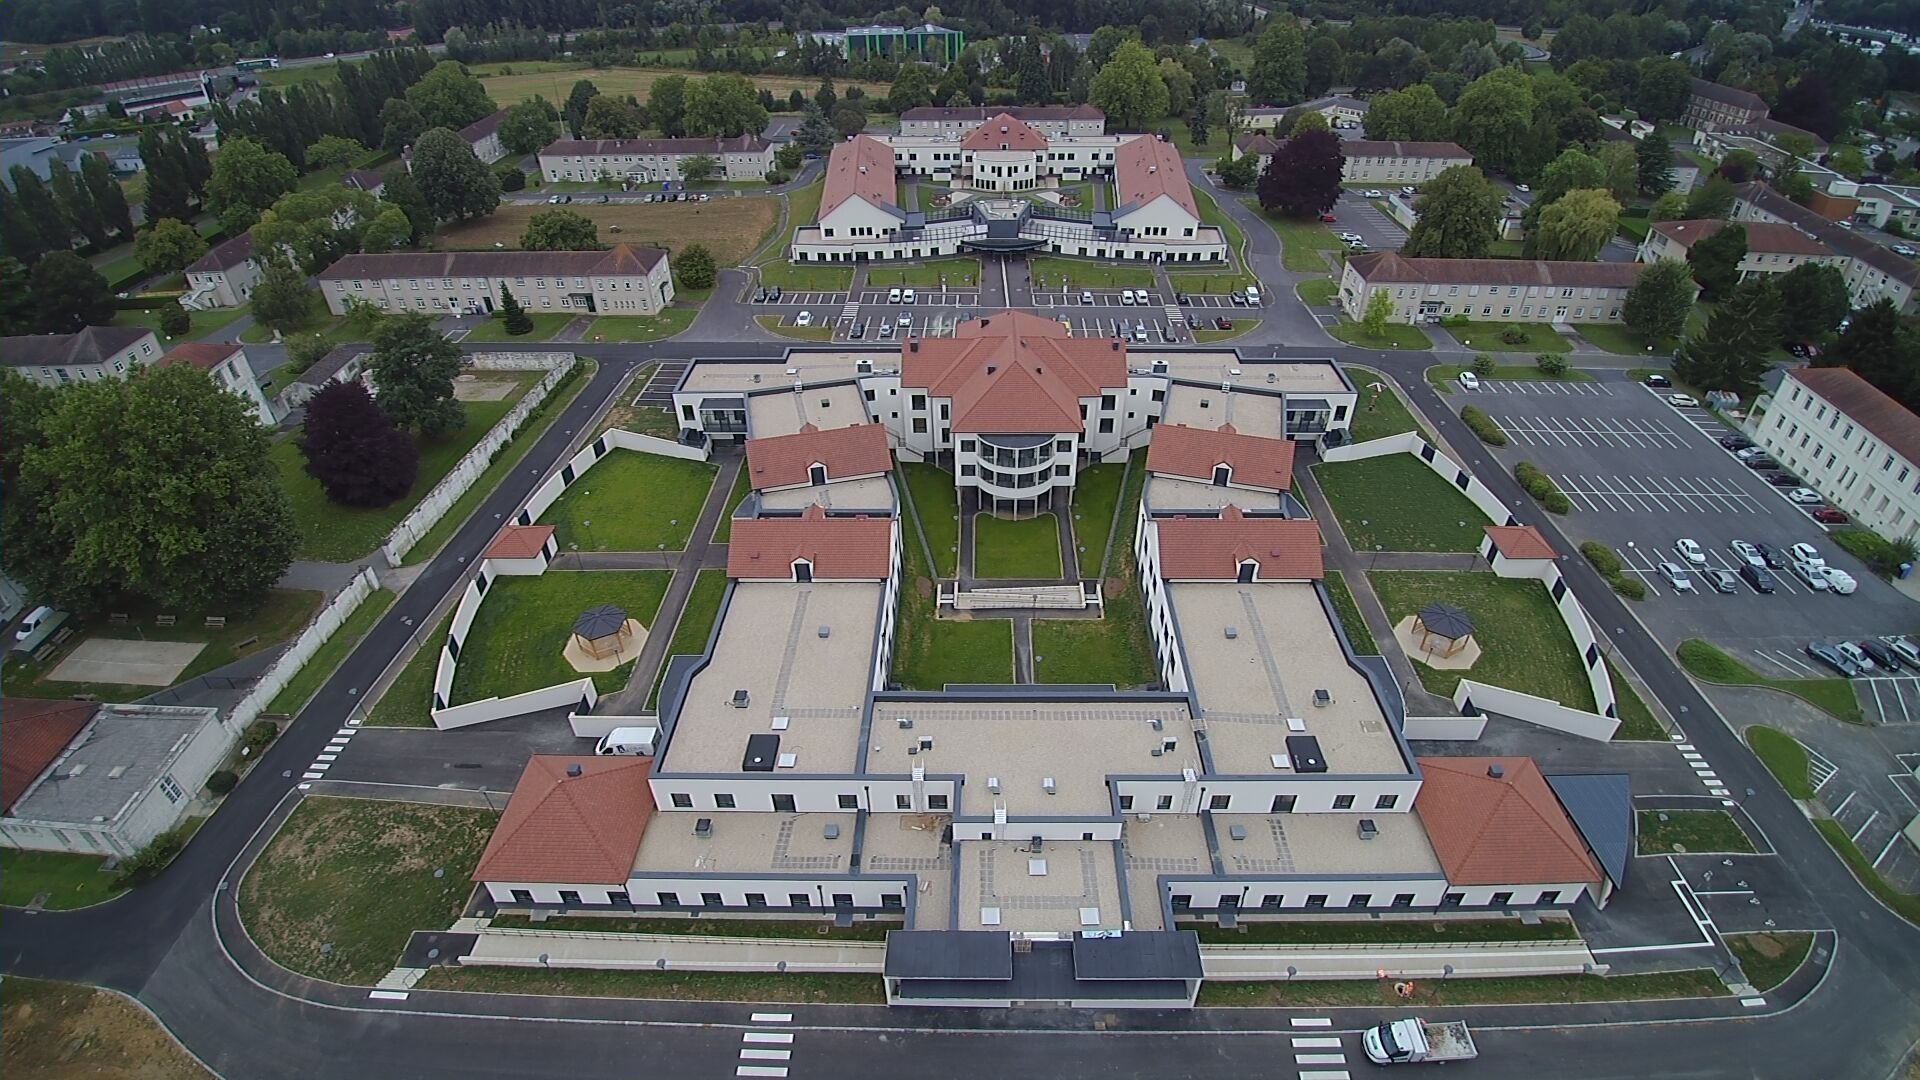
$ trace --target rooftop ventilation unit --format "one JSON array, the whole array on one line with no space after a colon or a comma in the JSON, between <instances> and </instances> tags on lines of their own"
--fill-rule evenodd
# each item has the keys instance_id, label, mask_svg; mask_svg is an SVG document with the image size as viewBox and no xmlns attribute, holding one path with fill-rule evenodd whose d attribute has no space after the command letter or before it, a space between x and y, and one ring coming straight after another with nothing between
<instances>
[{"instance_id":1,"label":"rooftop ventilation unit","mask_svg":"<svg viewBox=\"0 0 1920 1080\"><path fill-rule=\"evenodd\" d=\"M1487 770L1487 774L1490 778L1499 779L1503 778L1504 774L1504 766L1500 763L1496 762L1489 765Z\"/></svg>"},{"instance_id":2,"label":"rooftop ventilation unit","mask_svg":"<svg viewBox=\"0 0 1920 1080\"><path fill-rule=\"evenodd\" d=\"M1323 688L1318 688L1314 691L1313 698L1313 705L1318 708L1323 708L1332 704L1332 700L1330 690Z\"/></svg>"},{"instance_id":3,"label":"rooftop ventilation unit","mask_svg":"<svg viewBox=\"0 0 1920 1080\"><path fill-rule=\"evenodd\" d=\"M1245 826L1236 824L1231 826L1229 830L1230 838L1234 841L1246 841L1248 832Z\"/></svg>"},{"instance_id":4,"label":"rooftop ventilation unit","mask_svg":"<svg viewBox=\"0 0 1920 1080\"><path fill-rule=\"evenodd\" d=\"M918 739L919 748L923 751L929 751L933 748L935 743L932 735L921 735Z\"/></svg>"},{"instance_id":5,"label":"rooftop ventilation unit","mask_svg":"<svg viewBox=\"0 0 1920 1080\"><path fill-rule=\"evenodd\" d=\"M1169 370L1169 365L1167 361L1163 359L1154 359L1151 364L1150 371L1155 374L1166 374Z\"/></svg>"},{"instance_id":6,"label":"rooftop ventilation unit","mask_svg":"<svg viewBox=\"0 0 1920 1080\"><path fill-rule=\"evenodd\" d=\"M1163 718L1155 717L1150 720L1150 725L1153 730L1158 731L1163 730L1164 726Z\"/></svg>"},{"instance_id":7,"label":"rooftop ventilation unit","mask_svg":"<svg viewBox=\"0 0 1920 1080\"><path fill-rule=\"evenodd\" d=\"M823 834L823 838L827 840L837 840L840 835L840 824L831 822L824 825Z\"/></svg>"},{"instance_id":8,"label":"rooftop ventilation unit","mask_svg":"<svg viewBox=\"0 0 1920 1080\"><path fill-rule=\"evenodd\" d=\"M867 360L861 360L856 362L856 372L860 374L871 374L873 370L872 362Z\"/></svg>"},{"instance_id":9,"label":"rooftop ventilation unit","mask_svg":"<svg viewBox=\"0 0 1920 1080\"><path fill-rule=\"evenodd\" d=\"M733 708L743 709L749 707L750 701L750 692L746 689L736 689L733 694L730 703Z\"/></svg>"},{"instance_id":10,"label":"rooftop ventilation unit","mask_svg":"<svg viewBox=\"0 0 1920 1080\"><path fill-rule=\"evenodd\" d=\"M569 763L566 769L566 775L571 778L577 778L583 775L583 770L581 764L577 763Z\"/></svg>"},{"instance_id":11,"label":"rooftop ventilation unit","mask_svg":"<svg viewBox=\"0 0 1920 1080\"><path fill-rule=\"evenodd\" d=\"M1377 838L1378 832L1375 820L1370 818L1363 818L1358 821L1357 834L1362 841L1369 841Z\"/></svg>"},{"instance_id":12,"label":"rooftop ventilation unit","mask_svg":"<svg viewBox=\"0 0 1920 1080\"><path fill-rule=\"evenodd\" d=\"M831 627L826 625L821 625L816 632L819 639L828 639L831 635Z\"/></svg>"},{"instance_id":13,"label":"rooftop ventilation unit","mask_svg":"<svg viewBox=\"0 0 1920 1080\"><path fill-rule=\"evenodd\" d=\"M990 793L997 794L1001 793L1001 785L998 776L990 776L987 781L987 786Z\"/></svg>"},{"instance_id":14,"label":"rooftop ventilation unit","mask_svg":"<svg viewBox=\"0 0 1920 1080\"><path fill-rule=\"evenodd\" d=\"M913 727L913 719L906 717L899 717L895 719L899 730L911 730Z\"/></svg>"},{"instance_id":15,"label":"rooftop ventilation unit","mask_svg":"<svg viewBox=\"0 0 1920 1080\"><path fill-rule=\"evenodd\" d=\"M713 832L713 823L711 818L704 817L696 819L693 831L694 835L702 837L710 837Z\"/></svg>"},{"instance_id":16,"label":"rooftop ventilation unit","mask_svg":"<svg viewBox=\"0 0 1920 1080\"><path fill-rule=\"evenodd\" d=\"M1234 640L1238 638L1239 632L1236 626L1229 625L1224 628L1224 635L1227 640Z\"/></svg>"},{"instance_id":17,"label":"rooftop ventilation unit","mask_svg":"<svg viewBox=\"0 0 1920 1080\"><path fill-rule=\"evenodd\" d=\"M1043 778L1043 789L1049 795L1057 794L1057 787L1054 777L1051 776Z\"/></svg>"},{"instance_id":18,"label":"rooftop ventilation unit","mask_svg":"<svg viewBox=\"0 0 1920 1080\"><path fill-rule=\"evenodd\" d=\"M1161 745L1163 752L1170 753L1175 752L1177 745L1177 738L1169 736L1163 739Z\"/></svg>"}]
</instances>

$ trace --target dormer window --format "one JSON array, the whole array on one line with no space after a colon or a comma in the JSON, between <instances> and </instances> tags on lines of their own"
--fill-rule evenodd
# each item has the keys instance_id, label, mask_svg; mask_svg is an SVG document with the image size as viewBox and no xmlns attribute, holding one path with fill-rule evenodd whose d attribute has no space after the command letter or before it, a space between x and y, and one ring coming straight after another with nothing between
<instances>
[{"instance_id":1,"label":"dormer window","mask_svg":"<svg viewBox=\"0 0 1920 1080\"><path fill-rule=\"evenodd\" d=\"M825 485L827 481L827 470L825 465L821 463L813 463L809 469L809 483L816 486Z\"/></svg>"},{"instance_id":2,"label":"dormer window","mask_svg":"<svg viewBox=\"0 0 1920 1080\"><path fill-rule=\"evenodd\" d=\"M1241 561L1238 565L1237 581L1241 583L1252 583L1257 580L1258 564L1256 560L1249 559Z\"/></svg>"},{"instance_id":3,"label":"dormer window","mask_svg":"<svg viewBox=\"0 0 1920 1080\"><path fill-rule=\"evenodd\" d=\"M1230 484L1232 468L1227 464L1217 464L1213 471L1213 486L1225 487Z\"/></svg>"},{"instance_id":4,"label":"dormer window","mask_svg":"<svg viewBox=\"0 0 1920 1080\"><path fill-rule=\"evenodd\" d=\"M801 583L810 583L813 579L813 565L808 559L797 559L792 563L793 581Z\"/></svg>"}]
</instances>

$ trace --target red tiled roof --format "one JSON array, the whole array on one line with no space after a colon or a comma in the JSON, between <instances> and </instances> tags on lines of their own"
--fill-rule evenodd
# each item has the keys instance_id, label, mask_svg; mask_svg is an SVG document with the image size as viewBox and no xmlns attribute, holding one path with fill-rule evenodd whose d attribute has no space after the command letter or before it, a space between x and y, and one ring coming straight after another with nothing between
<instances>
[{"instance_id":1,"label":"red tiled roof","mask_svg":"<svg viewBox=\"0 0 1920 1080\"><path fill-rule=\"evenodd\" d=\"M1836 367L1790 369L1787 375L1805 386L1876 437L1909 462L1920 462L1920 417L1849 369Z\"/></svg>"},{"instance_id":2,"label":"red tiled roof","mask_svg":"<svg viewBox=\"0 0 1920 1080\"><path fill-rule=\"evenodd\" d=\"M973 130L961 143L962 150L975 151L1012 150L1017 151L1045 151L1049 144L1047 138L1029 124L1005 112L1001 112Z\"/></svg>"},{"instance_id":3,"label":"red tiled roof","mask_svg":"<svg viewBox=\"0 0 1920 1080\"><path fill-rule=\"evenodd\" d=\"M1824 256L1831 254L1827 247L1815 238L1787 224L1774 222L1742 221L1747 234L1747 251L1754 253ZM1652 229L1688 248L1715 234L1730 223L1722 219L1688 219L1653 223Z\"/></svg>"},{"instance_id":4,"label":"red tiled roof","mask_svg":"<svg viewBox=\"0 0 1920 1080\"><path fill-rule=\"evenodd\" d=\"M1600 881L1602 874L1585 843L1533 760L1525 757L1422 757L1417 760L1425 777L1414 805L1451 885L1551 884ZM1488 769L1497 763L1505 771L1501 778L1490 777Z\"/></svg>"},{"instance_id":5,"label":"red tiled roof","mask_svg":"<svg viewBox=\"0 0 1920 1080\"><path fill-rule=\"evenodd\" d=\"M1270 517L1248 517L1236 506L1226 506L1219 518L1173 518L1156 520L1160 550L1161 576L1168 580L1236 580L1241 563L1249 559L1258 563L1258 578L1264 581L1318 579L1324 576L1321 536L1313 520Z\"/></svg>"},{"instance_id":6,"label":"red tiled roof","mask_svg":"<svg viewBox=\"0 0 1920 1080\"><path fill-rule=\"evenodd\" d=\"M1452 284L1568 286L1631 288L1643 266L1636 263L1485 259L1410 258L1389 250L1352 256L1347 262L1369 286L1394 283L1419 284Z\"/></svg>"},{"instance_id":7,"label":"red tiled roof","mask_svg":"<svg viewBox=\"0 0 1920 1080\"><path fill-rule=\"evenodd\" d=\"M822 507L815 503L799 517L769 517L734 521L728 551L728 573L731 578L791 580L796 559L810 562L815 580L875 580L887 578L891 572L892 520L883 518L855 517L828 517Z\"/></svg>"},{"instance_id":8,"label":"red tiled roof","mask_svg":"<svg viewBox=\"0 0 1920 1080\"><path fill-rule=\"evenodd\" d=\"M515 525L505 527L486 551L485 558L526 559L539 557L556 530L553 525Z\"/></svg>"},{"instance_id":9,"label":"red tiled roof","mask_svg":"<svg viewBox=\"0 0 1920 1080\"><path fill-rule=\"evenodd\" d=\"M0 812L10 812L14 804L65 749L93 717L100 706L96 703L67 700L9 697L0 701Z\"/></svg>"},{"instance_id":10,"label":"red tiled roof","mask_svg":"<svg viewBox=\"0 0 1920 1080\"><path fill-rule=\"evenodd\" d=\"M187 342L175 346L159 359L158 365L163 367L183 363L190 364L204 371L211 370L242 350L242 346L237 343L205 342Z\"/></svg>"},{"instance_id":11,"label":"red tiled roof","mask_svg":"<svg viewBox=\"0 0 1920 1080\"><path fill-rule=\"evenodd\" d=\"M1558 553L1534 525L1515 526L1486 526L1485 530L1492 539L1498 551L1509 559L1555 559Z\"/></svg>"},{"instance_id":12,"label":"red tiled roof","mask_svg":"<svg viewBox=\"0 0 1920 1080\"><path fill-rule=\"evenodd\" d=\"M471 878L475 881L624 885L629 878L638 847L655 807L649 781L651 758L616 756L541 755L530 758ZM568 767L578 765L580 776L568 776Z\"/></svg>"},{"instance_id":13,"label":"red tiled roof","mask_svg":"<svg viewBox=\"0 0 1920 1080\"><path fill-rule=\"evenodd\" d=\"M1199 211L1184 170L1182 159L1176 146L1149 135L1133 138L1119 145L1115 154L1115 181L1120 207L1145 206L1162 195L1168 196L1195 218L1199 218Z\"/></svg>"},{"instance_id":14,"label":"red tiled roof","mask_svg":"<svg viewBox=\"0 0 1920 1080\"><path fill-rule=\"evenodd\" d=\"M833 147L828 160L818 218L824 218L851 198L858 196L879 208L897 209L894 154L890 145L872 136L858 135Z\"/></svg>"},{"instance_id":15,"label":"red tiled roof","mask_svg":"<svg viewBox=\"0 0 1920 1080\"><path fill-rule=\"evenodd\" d=\"M810 423L791 435L749 439L746 445L747 463L751 484L756 490L808 484L812 464L824 464L829 481L891 471L893 466L884 424L868 423L823 431Z\"/></svg>"},{"instance_id":16,"label":"red tiled roof","mask_svg":"<svg viewBox=\"0 0 1920 1080\"><path fill-rule=\"evenodd\" d=\"M1289 490L1296 446L1290 440L1241 434L1229 423L1216 430L1176 425L1159 425L1154 431L1147 460L1147 471L1211 482L1216 465L1230 465L1232 486L1279 491Z\"/></svg>"},{"instance_id":17,"label":"red tiled roof","mask_svg":"<svg viewBox=\"0 0 1920 1080\"><path fill-rule=\"evenodd\" d=\"M1105 120L1105 113L1089 103L1075 106L1010 106L997 108L925 106L912 108L900 114L902 121L985 121L994 116L1005 114L1026 121Z\"/></svg>"},{"instance_id":18,"label":"red tiled roof","mask_svg":"<svg viewBox=\"0 0 1920 1080\"><path fill-rule=\"evenodd\" d=\"M1472 161L1472 154L1456 143L1441 141L1363 140L1349 140L1342 143L1342 150L1348 159L1369 157L1421 159L1455 159Z\"/></svg>"},{"instance_id":19,"label":"red tiled roof","mask_svg":"<svg viewBox=\"0 0 1920 1080\"><path fill-rule=\"evenodd\" d=\"M952 431L985 434L1065 433L1083 431L1079 400L1127 386L1126 347L1116 339L1074 338L1060 322L1026 312L1008 311L960 323L952 337L908 340L902 343L902 387L926 388L930 396L953 399Z\"/></svg>"}]
</instances>

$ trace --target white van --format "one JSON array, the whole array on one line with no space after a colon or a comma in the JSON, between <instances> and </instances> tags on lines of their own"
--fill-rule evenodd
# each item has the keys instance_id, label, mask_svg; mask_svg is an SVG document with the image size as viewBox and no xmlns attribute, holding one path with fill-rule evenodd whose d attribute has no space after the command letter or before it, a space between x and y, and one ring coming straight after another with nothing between
<instances>
[{"instance_id":1,"label":"white van","mask_svg":"<svg viewBox=\"0 0 1920 1080\"><path fill-rule=\"evenodd\" d=\"M654 756L660 729L653 727L619 727L611 730L597 744L595 754L603 756Z\"/></svg>"},{"instance_id":2,"label":"white van","mask_svg":"<svg viewBox=\"0 0 1920 1080\"><path fill-rule=\"evenodd\" d=\"M1259 306L1261 302L1261 297L1258 288L1253 286L1248 286L1245 290L1245 294L1248 306Z\"/></svg>"}]
</instances>

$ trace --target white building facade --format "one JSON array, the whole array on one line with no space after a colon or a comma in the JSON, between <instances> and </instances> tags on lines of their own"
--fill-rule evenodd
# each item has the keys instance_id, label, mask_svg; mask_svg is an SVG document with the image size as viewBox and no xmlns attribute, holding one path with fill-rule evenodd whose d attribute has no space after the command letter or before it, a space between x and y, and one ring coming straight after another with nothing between
<instances>
[{"instance_id":1,"label":"white building facade","mask_svg":"<svg viewBox=\"0 0 1920 1080\"><path fill-rule=\"evenodd\" d=\"M1800 368L1787 371L1779 389L1773 393L1764 419L1753 429L1757 443L1860 525L1891 539L1920 539L1920 418L1846 368Z\"/></svg>"},{"instance_id":2,"label":"white building facade","mask_svg":"<svg viewBox=\"0 0 1920 1080\"><path fill-rule=\"evenodd\" d=\"M562 252L467 252L362 254L343 257L316 277L331 312L344 315L352 302L369 303L385 311L411 310L445 314L492 314L504 288L529 312L565 311L615 315L656 315L673 303L674 291L666 251L620 244L608 251Z\"/></svg>"},{"instance_id":3,"label":"white building facade","mask_svg":"<svg viewBox=\"0 0 1920 1080\"><path fill-rule=\"evenodd\" d=\"M586 182L605 178L642 183L683 181L683 163L694 157L711 158L715 167L711 179L731 182L764 181L774 166L774 144L756 134L733 138L561 139L540 150L538 157L541 172L547 182Z\"/></svg>"}]
</instances>

